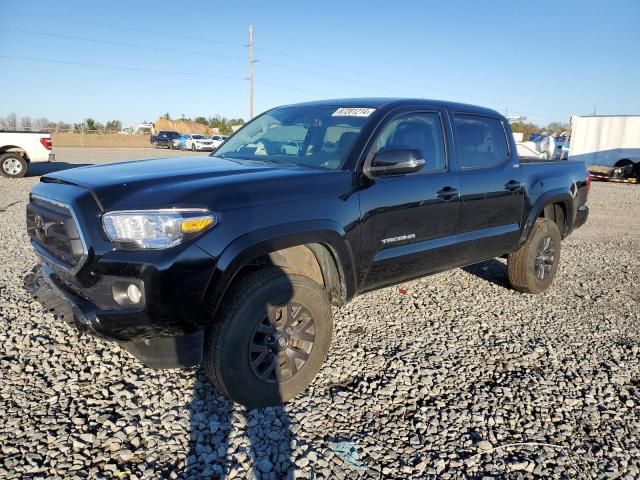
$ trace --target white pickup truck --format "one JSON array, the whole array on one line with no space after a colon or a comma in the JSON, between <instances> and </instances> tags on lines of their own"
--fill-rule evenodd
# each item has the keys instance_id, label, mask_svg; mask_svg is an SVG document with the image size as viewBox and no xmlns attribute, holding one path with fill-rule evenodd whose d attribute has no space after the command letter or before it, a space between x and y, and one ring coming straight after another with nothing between
<instances>
[{"instance_id":1,"label":"white pickup truck","mask_svg":"<svg viewBox=\"0 0 640 480\"><path fill-rule=\"evenodd\" d=\"M55 160L55 156L52 152L52 143L50 134L42 132L30 132L0 131L0 172L4 177L11 178L19 178L25 176L28 170L29 164L37 162L50 162Z\"/></svg>"}]
</instances>

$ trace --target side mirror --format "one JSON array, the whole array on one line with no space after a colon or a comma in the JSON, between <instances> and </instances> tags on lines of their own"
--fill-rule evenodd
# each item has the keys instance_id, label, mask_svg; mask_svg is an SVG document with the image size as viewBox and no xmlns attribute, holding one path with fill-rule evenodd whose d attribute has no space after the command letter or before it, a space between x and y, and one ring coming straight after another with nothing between
<instances>
[{"instance_id":1,"label":"side mirror","mask_svg":"<svg viewBox=\"0 0 640 480\"><path fill-rule=\"evenodd\" d=\"M375 177L413 173L419 171L424 167L425 163L421 150L412 148L400 147L385 147L378 152L373 158L370 166L366 167L364 173L370 177Z\"/></svg>"}]
</instances>

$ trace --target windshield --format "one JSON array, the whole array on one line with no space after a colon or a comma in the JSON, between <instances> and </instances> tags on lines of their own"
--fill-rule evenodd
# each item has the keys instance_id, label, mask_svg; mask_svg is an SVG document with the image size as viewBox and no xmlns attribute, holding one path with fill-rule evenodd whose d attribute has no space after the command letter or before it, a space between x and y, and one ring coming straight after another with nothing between
<instances>
[{"instance_id":1,"label":"windshield","mask_svg":"<svg viewBox=\"0 0 640 480\"><path fill-rule=\"evenodd\" d=\"M192 138L195 139L203 139L207 138L203 135L195 134L197 135L192 135Z\"/></svg>"},{"instance_id":2,"label":"windshield","mask_svg":"<svg viewBox=\"0 0 640 480\"><path fill-rule=\"evenodd\" d=\"M341 108L337 106L303 106L277 108L260 116L248 124L219 148L214 155L222 157L283 163L292 163L303 166L337 169L342 166L346 157L373 109L363 108Z\"/></svg>"}]
</instances>

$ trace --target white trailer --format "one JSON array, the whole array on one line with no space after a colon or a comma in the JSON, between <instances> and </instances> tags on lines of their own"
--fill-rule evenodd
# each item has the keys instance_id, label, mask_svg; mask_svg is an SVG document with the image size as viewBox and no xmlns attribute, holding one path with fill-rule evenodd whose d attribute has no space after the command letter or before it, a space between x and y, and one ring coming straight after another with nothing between
<instances>
[{"instance_id":1,"label":"white trailer","mask_svg":"<svg viewBox=\"0 0 640 480\"><path fill-rule=\"evenodd\" d=\"M569 159L584 161L591 172L608 175L612 177L640 177L640 115L626 115L612 116L601 115L597 116L571 116L571 125L569 155Z\"/></svg>"}]
</instances>

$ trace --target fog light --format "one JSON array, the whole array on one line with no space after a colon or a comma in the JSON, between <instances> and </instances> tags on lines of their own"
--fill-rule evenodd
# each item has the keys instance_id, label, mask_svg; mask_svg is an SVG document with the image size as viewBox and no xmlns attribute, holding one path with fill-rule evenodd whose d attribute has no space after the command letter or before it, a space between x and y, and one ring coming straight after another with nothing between
<instances>
[{"instance_id":1,"label":"fog light","mask_svg":"<svg viewBox=\"0 0 640 480\"><path fill-rule=\"evenodd\" d=\"M128 286L127 291L127 296L130 302L134 304L135 304L139 303L142 297L142 293L138 286L134 284L132 284Z\"/></svg>"},{"instance_id":2,"label":"fog light","mask_svg":"<svg viewBox=\"0 0 640 480\"><path fill-rule=\"evenodd\" d=\"M144 285L141 281L132 279L115 280L112 285L112 295L115 302L118 305L125 308L134 306L137 308L143 307L145 303L145 292Z\"/></svg>"}]
</instances>

